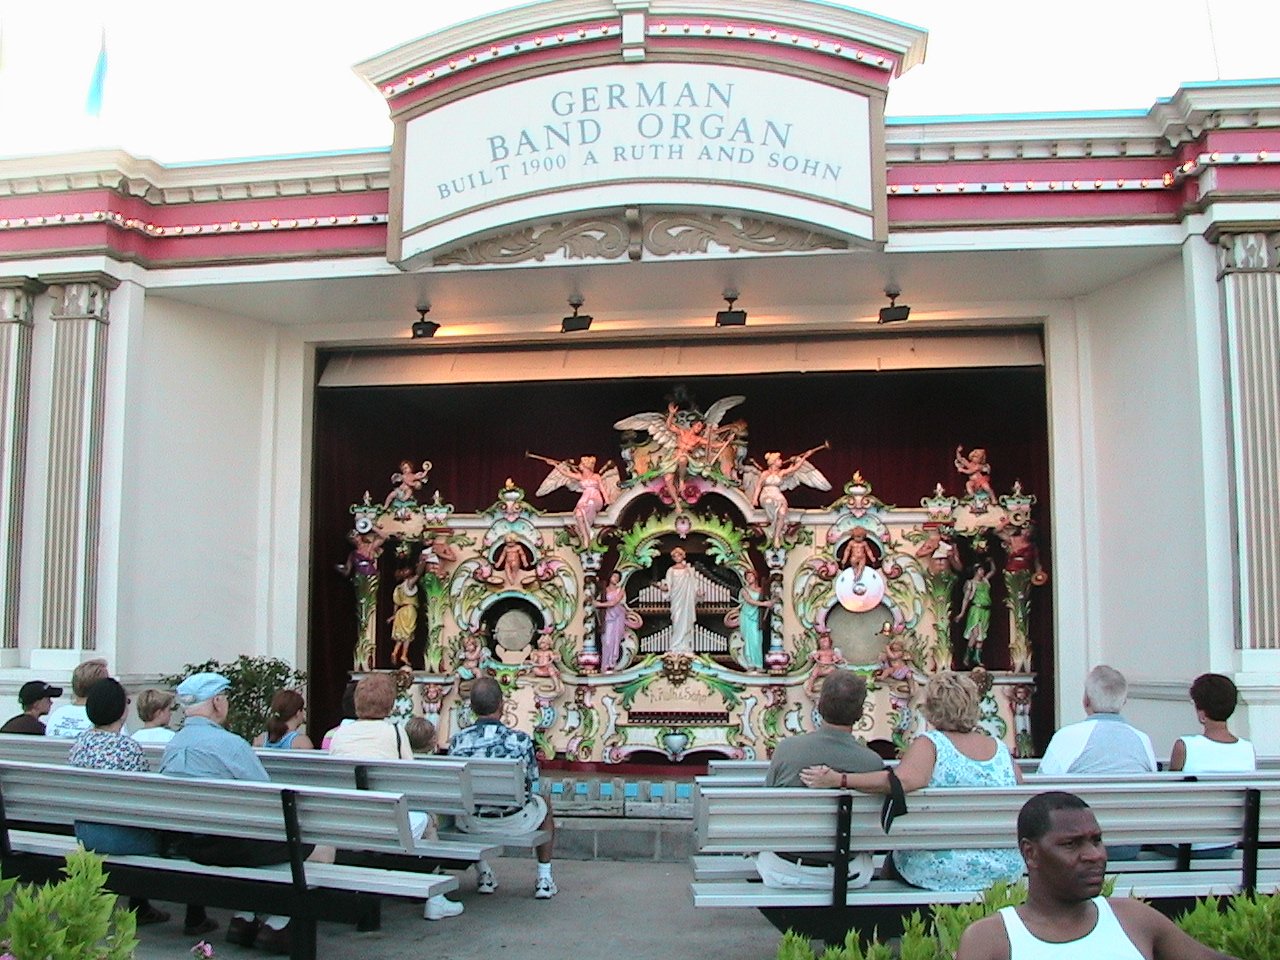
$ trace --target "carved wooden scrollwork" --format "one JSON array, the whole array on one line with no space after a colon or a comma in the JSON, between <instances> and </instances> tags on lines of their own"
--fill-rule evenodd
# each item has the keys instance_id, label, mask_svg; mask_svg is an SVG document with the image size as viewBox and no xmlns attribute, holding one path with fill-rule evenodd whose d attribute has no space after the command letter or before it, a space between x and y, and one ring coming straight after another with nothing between
<instances>
[{"instance_id":1,"label":"carved wooden scrollwork","mask_svg":"<svg viewBox=\"0 0 1280 960\"><path fill-rule=\"evenodd\" d=\"M525 228L502 236L485 239L448 251L433 258L436 265L450 265L511 264L531 260L541 261L552 255L561 254L568 259L617 259L628 252L629 232L624 220L593 218Z\"/></svg>"},{"instance_id":2,"label":"carved wooden scrollwork","mask_svg":"<svg viewBox=\"0 0 1280 960\"><path fill-rule=\"evenodd\" d=\"M696 214L682 213L656 216L646 220L644 227L644 245L649 252L657 256L708 252L713 244L731 252L802 252L820 249L846 249L848 244L844 240L794 226L748 217L733 218L718 214Z\"/></svg>"}]
</instances>

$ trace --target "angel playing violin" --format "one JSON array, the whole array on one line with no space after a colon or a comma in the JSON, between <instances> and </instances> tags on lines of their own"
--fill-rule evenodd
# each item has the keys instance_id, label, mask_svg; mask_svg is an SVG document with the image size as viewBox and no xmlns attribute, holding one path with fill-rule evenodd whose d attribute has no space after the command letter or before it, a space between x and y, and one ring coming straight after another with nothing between
<instances>
[{"instance_id":1,"label":"angel playing violin","mask_svg":"<svg viewBox=\"0 0 1280 960\"><path fill-rule=\"evenodd\" d=\"M552 465L553 469L544 480L536 492L536 496L544 496L565 486L581 495L574 509L575 525L583 550L590 544L592 536L591 528L600 511L618 497L620 477L617 467L610 460L600 471L596 470L597 458L593 456L582 456L576 465L572 460L559 461L526 452L526 456Z\"/></svg>"},{"instance_id":2,"label":"angel playing violin","mask_svg":"<svg viewBox=\"0 0 1280 960\"><path fill-rule=\"evenodd\" d=\"M810 450L784 460L780 452L772 451L765 453L765 465L761 467L752 461L753 472L758 472L751 494L752 505L763 508L769 523L770 539L773 549L780 547L787 522L789 503L784 492L802 484L822 491L831 490L831 484L820 471L808 461L808 457L819 451L830 448L829 441Z\"/></svg>"}]
</instances>

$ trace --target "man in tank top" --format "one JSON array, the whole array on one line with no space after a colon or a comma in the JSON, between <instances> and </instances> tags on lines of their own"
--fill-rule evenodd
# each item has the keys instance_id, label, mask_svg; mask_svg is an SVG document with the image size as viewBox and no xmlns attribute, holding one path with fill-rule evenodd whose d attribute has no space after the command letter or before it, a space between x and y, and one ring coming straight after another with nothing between
<instances>
[{"instance_id":1,"label":"man in tank top","mask_svg":"<svg viewBox=\"0 0 1280 960\"><path fill-rule=\"evenodd\" d=\"M1200 945L1160 913L1140 901L1121 897L1110 899L1100 896L1108 860L1101 830L1088 804L1073 794L1055 791L1039 794L1024 804L1017 821L1019 847L1028 871L1028 898L1021 906L1004 908L996 914L975 923L963 934L955 960L1204 960L1234 960L1227 955Z\"/></svg>"}]
</instances>

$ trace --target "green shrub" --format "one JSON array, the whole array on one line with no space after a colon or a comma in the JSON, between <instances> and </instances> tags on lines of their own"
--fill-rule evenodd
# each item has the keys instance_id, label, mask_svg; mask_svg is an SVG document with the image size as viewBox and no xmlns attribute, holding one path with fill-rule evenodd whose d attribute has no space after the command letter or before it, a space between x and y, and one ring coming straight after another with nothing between
<instances>
[{"instance_id":1,"label":"green shrub","mask_svg":"<svg viewBox=\"0 0 1280 960\"><path fill-rule=\"evenodd\" d=\"M135 916L132 911L116 906L116 896L105 890L105 878L101 857L81 849L68 855L63 880L43 885L16 885L14 880L0 880L0 902L8 902L8 910L0 922L0 940L14 960L128 960L134 956L137 945Z\"/></svg>"},{"instance_id":2,"label":"green shrub","mask_svg":"<svg viewBox=\"0 0 1280 960\"><path fill-rule=\"evenodd\" d=\"M174 687L192 673L215 672L224 676L232 683L227 692L230 707L225 728L250 741L265 730L271 700L275 692L282 689L294 689L306 683L306 673L296 670L286 661L277 658L240 655L235 661L224 663L212 659L201 663L185 665L182 673L162 678L161 683Z\"/></svg>"},{"instance_id":3,"label":"green shrub","mask_svg":"<svg viewBox=\"0 0 1280 960\"><path fill-rule=\"evenodd\" d=\"M1178 919L1178 925L1193 938L1209 947L1245 960L1272 960L1280 956L1280 895L1254 897L1241 894L1227 899L1225 906L1216 898L1201 900L1196 907Z\"/></svg>"}]
</instances>

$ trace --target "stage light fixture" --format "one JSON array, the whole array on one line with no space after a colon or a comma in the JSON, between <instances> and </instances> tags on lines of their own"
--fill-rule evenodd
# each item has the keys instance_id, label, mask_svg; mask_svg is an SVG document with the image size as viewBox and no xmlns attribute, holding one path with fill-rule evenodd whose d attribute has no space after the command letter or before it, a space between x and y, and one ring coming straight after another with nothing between
<instances>
[{"instance_id":1,"label":"stage light fixture","mask_svg":"<svg viewBox=\"0 0 1280 960\"><path fill-rule=\"evenodd\" d=\"M561 330L565 333L585 331L590 329L593 319L592 315L580 314L579 310L586 301L580 293L574 293L568 298L568 302L572 309L572 314L563 318Z\"/></svg>"},{"instance_id":2,"label":"stage light fixture","mask_svg":"<svg viewBox=\"0 0 1280 960\"><path fill-rule=\"evenodd\" d=\"M909 317L911 308L907 305L897 305L896 300L901 294L900 288L895 284L890 284L885 287L884 293L890 300L889 306L880 308L878 323L883 324L906 321Z\"/></svg>"},{"instance_id":3,"label":"stage light fixture","mask_svg":"<svg viewBox=\"0 0 1280 960\"><path fill-rule=\"evenodd\" d=\"M419 314L419 319L413 322L411 328L412 338L416 339L429 338L433 337L440 327L439 323L427 319L426 315L430 310L430 303L421 303L415 308Z\"/></svg>"},{"instance_id":4,"label":"stage light fixture","mask_svg":"<svg viewBox=\"0 0 1280 960\"><path fill-rule=\"evenodd\" d=\"M716 312L715 323L716 327L733 326L742 326L746 324L747 316L746 311L734 309L734 304L739 297L738 290L731 288L726 288L722 294L728 305L728 309Z\"/></svg>"}]
</instances>

